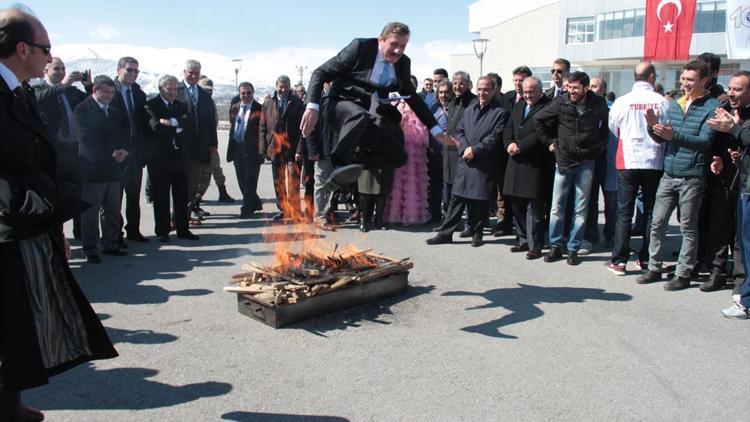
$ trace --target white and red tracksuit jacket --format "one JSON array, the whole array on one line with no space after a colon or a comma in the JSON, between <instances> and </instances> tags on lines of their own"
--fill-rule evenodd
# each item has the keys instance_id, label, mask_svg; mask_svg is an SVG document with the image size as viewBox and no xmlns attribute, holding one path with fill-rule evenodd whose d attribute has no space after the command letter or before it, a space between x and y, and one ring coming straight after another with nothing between
<instances>
[{"instance_id":1,"label":"white and red tracksuit jacket","mask_svg":"<svg viewBox=\"0 0 750 422\"><path fill-rule=\"evenodd\" d=\"M609 117L609 128L618 138L618 145L615 160L615 166L618 170L633 169L640 169L663 170L665 146L654 141L648 134L645 114L647 109L654 109L657 114L662 115L666 112L670 101L654 91L653 86L647 82L638 81L634 83L632 91L616 99L610 110Z\"/></svg>"}]
</instances>

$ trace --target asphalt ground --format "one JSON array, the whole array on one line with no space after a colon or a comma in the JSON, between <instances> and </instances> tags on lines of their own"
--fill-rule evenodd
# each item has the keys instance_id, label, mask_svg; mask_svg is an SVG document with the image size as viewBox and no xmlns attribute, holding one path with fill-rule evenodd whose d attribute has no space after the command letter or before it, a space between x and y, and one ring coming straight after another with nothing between
<instances>
[{"instance_id":1,"label":"asphalt ground","mask_svg":"<svg viewBox=\"0 0 750 422\"><path fill-rule=\"evenodd\" d=\"M82 365L52 379L49 385L25 392L24 401L43 410L48 421L439 421L638 420L661 421L740 421L750 415L750 322L724 319L720 310L730 305L730 290L703 294L696 285L685 291L665 292L661 283L643 286L635 284L636 273L620 278L603 269L609 254L600 248L576 268L561 262L526 261L522 255L508 252L514 238L487 238L488 244L473 249L464 238L451 245L428 246L423 242L432 235L431 225L361 233L352 226L333 232L320 232L307 225L270 227L275 209L270 167L267 163L262 169L259 191L265 202L263 212L251 220L238 220L239 204L218 204L216 188L210 187L204 208L213 214L195 231L202 239L159 244L153 239L153 209L143 205L142 230L152 241L146 244L130 243L129 257L103 257L104 264L86 264L78 242L73 242L73 272L108 331L121 357ZM415 265L409 276L410 287L405 294L276 330L238 313L236 295L221 291L233 274L250 261L269 262L275 243L263 243L264 231L289 232L288 241L316 235L329 244L352 242L394 258L410 257ZM223 163L231 195L240 196L232 166ZM670 251L680 247L675 226L670 229Z\"/></svg>"}]
</instances>

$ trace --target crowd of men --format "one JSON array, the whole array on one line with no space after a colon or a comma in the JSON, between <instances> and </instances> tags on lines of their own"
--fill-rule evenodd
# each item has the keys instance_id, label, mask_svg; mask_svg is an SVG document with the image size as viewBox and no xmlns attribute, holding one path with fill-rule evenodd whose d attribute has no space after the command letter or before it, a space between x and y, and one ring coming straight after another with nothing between
<instances>
[{"instance_id":1,"label":"crowd of men","mask_svg":"<svg viewBox=\"0 0 750 422\"><path fill-rule=\"evenodd\" d=\"M737 298L744 275L742 225L744 191L747 179L741 132L750 111L750 73L741 70L732 76L727 92L716 82L721 60L709 52L683 65L677 99L663 96L653 64L643 61L634 68L633 89L613 101L605 80L572 69L562 57L551 64L552 85L546 88L526 65L513 69L513 89L502 93L502 79L493 73L472 81L468 72L439 69L418 88L414 77L398 86L400 67L382 78L388 90L413 91L423 120L434 137L449 135L456 143L433 139L428 150L430 223L440 223L428 244L452 243L454 231L477 247L484 244L485 230L495 236L515 235L518 241L509 251L524 252L527 260L559 261L577 266L596 246L613 251L605 269L624 276L632 253L640 284L656 282L671 273L664 290L684 290L703 272L709 276L699 287L704 291L720 290L732 280ZM100 255L126 255L127 241L148 242L139 225L143 167L147 168L147 198L153 204L155 232L158 242L169 242L172 229L180 239L199 239L190 229L210 214L201 208L201 200L213 175L222 201L233 202L226 191L218 153L217 116L210 80L201 75L201 63L188 59L181 79L166 74L158 80L159 94L149 100L136 82L139 62L125 56L118 61L116 79L66 71L63 61L54 57L36 94L45 124L57 138L58 172L65 191L93 205L75 221L74 235L80 237L88 262L101 263ZM281 74L261 106L251 82L242 82L228 114L230 125L226 161L233 163L242 197L240 218L253 218L263 207L257 192L261 164L270 160L278 211L273 221L305 221L335 231L337 203L346 201L353 221L357 221L357 192L332 175L343 164L366 160L371 168L404 159L383 154L348 138L373 138L351 121L370 118L357 107L345 106L354 117L341 118L343 100L327 100L333 75L319 72L310 93ZM675 267L664 268L667 223L677 207L682 240ZM333 119L316 121L308 134L305 125L306 113L331 108ZM747 317L747 305L737 304L726 316ZM604 203L604 228L599 227L600 190ZM630 245L631 234L643 239L635 252ZM70 85L81 80L91 95ZM333 131L337 119L347 122Z\"/></svg>"}]
</instances>

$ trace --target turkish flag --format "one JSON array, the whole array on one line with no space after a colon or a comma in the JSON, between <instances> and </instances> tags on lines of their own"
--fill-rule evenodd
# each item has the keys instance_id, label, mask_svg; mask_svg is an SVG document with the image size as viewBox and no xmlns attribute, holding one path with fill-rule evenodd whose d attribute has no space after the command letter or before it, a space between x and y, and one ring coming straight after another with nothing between
<instances>
[{"instance_id":1,"label":"turkish flag","mask_svg":"<svg viewBox=\"0 0 750 422\"><path fill-rule=\"evenodd\" d=\"M688 60L689 52L693 30L696 7L696 0L647 0L646 5L644 53L644 60Z\"/></svg>"}]
</instances>

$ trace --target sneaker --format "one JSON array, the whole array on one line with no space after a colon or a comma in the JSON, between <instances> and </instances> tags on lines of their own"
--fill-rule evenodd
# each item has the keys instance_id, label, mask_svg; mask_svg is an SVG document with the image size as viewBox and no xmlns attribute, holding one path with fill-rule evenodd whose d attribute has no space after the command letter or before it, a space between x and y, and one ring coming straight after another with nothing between
<instances>
[{"instance_id":1,"label":"sneaker","mask_svg":"<svg viewBox=\"0 0 750 422\"><path fill-rule=\"evenodd\" d=\"M683 290L690 287L690 277L683 277L675 275L663 286L664 290L669 291L674 291Z\"/></svg>"},{"instance_id":2,"label":"sneaker","mask_svg":"<svg viewBox=\"0 0 750 422\"><path fill-rule=\"evenodd\" d=\"M582 240L581 245L581 246L578 251L578 255L588 255L592 252L593 248L593 247L592 243L586 240Z\"/></svg>"},{"instance_id":3,"label":"sneaker","mask_svg":"<svg viewBox=\"0 0 750 422\"><path fill-rule=\"evenodd\" d=\"M730 319L750 319L750 310L747 308L735 302L731 307L727 308L722 311L723 316Z\"/></svg>"},{"instance_id":4,"label":"sneaker","mask_svg":"<svg viewBox=\"0 0 750 422\"><path fill-rule=\"evenodd\" d=\"M649 270L646 273L640 276L636 279L636 283L639 284L648 284L662 280L661 279L661 273L655 271Z\"/></svg>"},{"instance_id":5,"label":"sneaker","mask_svg":"<svg viewBox=\"0 0 750 422\"><path fill-rule=\"evenodd\" d=\"M606 269L618 276L625 276L626 274L626 265L621 263L619 263L609 262L605 264Z\"/></svg>"}]
</instances>

